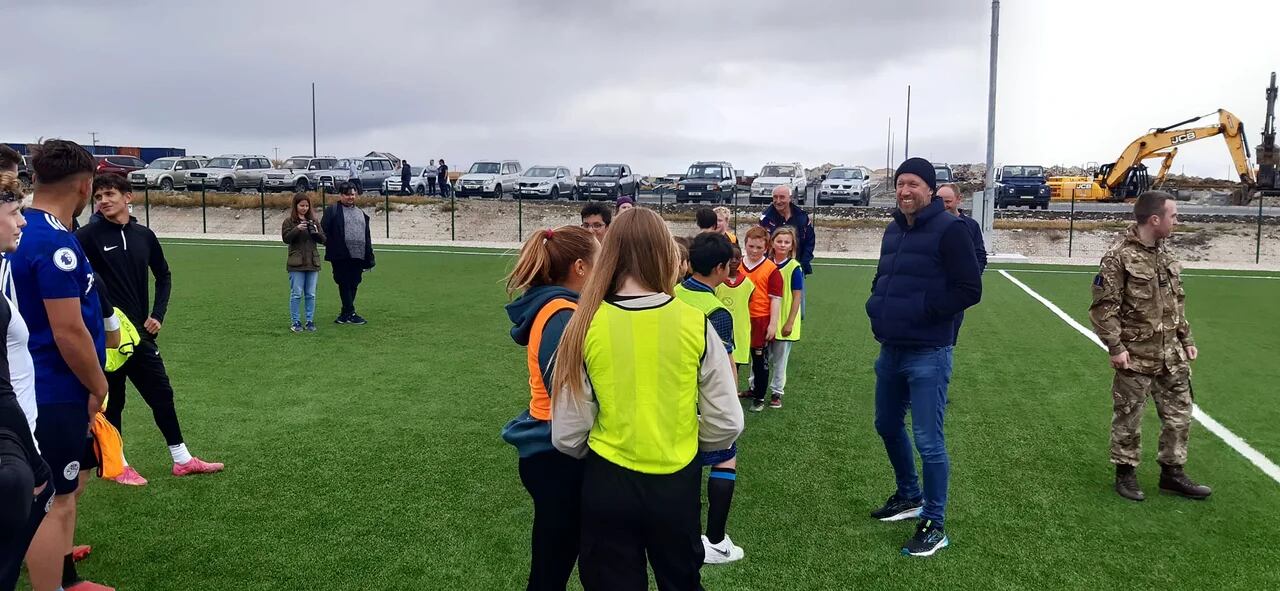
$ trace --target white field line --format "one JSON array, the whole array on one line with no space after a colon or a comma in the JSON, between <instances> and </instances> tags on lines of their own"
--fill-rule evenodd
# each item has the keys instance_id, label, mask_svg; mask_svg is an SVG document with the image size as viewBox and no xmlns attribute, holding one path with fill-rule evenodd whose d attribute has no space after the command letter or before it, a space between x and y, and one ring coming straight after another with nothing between
<instances>
[{"instance_id":1,"label":"white field line","mask_svg":"<svg viewBox=\"0 0 1280 591\"><path fill-rule=\"evenodd\" d=\"M1280 484L1280 467L1210 416L1197 405L1193 404L1192 415L1194 419L1261 470L1265 474ZM1045 306L1058 317L1105 351L1108 350L1092 330L1088 329L1072 318L1051 301L1045 298L1004 270L998 272Z\"/></svg>"}]
</instances>

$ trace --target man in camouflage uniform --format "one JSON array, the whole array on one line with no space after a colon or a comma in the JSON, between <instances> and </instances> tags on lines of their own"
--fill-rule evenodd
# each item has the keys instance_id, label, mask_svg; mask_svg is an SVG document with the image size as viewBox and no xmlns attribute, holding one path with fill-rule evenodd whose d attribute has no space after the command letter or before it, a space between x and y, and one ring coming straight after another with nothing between
<instances>
[{"instance_id":1,"label":"man in camouflage uniform","mask_svg":"<svg viewBox=\"0 0 1280 591\"><path fill-rule=\"evenodd\" d=\"M1162 468L1159 490L1201 500L1211 495L1211 488L1194 483L1184 472L1192 408L1189 362L1198 355L1184 311L1184 295L1180 266L1165 242L1177 222L1177 206L1170 194L1152 190L1139 196L1134 211L1136 220L1102 257L1099 274L1093 280L1090 316L1095 332L1108 349L1112 366L1115 370L1110 459L1116 467L1116 492L1125 498L1140 502L1145 498L1135 475L1140 459L1141 424L1148 395L1154 399L1162 426L1157 459Z\"/></svg>"}]
</instances>

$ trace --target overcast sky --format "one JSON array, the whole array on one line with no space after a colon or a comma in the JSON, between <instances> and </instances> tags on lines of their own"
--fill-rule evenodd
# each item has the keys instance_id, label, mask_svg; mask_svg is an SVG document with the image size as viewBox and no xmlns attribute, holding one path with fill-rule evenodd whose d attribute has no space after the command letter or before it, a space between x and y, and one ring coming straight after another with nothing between
<instances>
[{"instance_id":1,"label":"overcast sky","mask_svg":"<svg viewBox=\"0 0 1280 591\"><path fill-rule=\"evenodd\" d=\"M456 168L483 158L516 158L524 164L562 164L576 168L607 161L629 162L641 173L681 172L694 159L728 160L752 173L771 160L884 166L890 117L896 134L895 166L905 149L906 87L912 85L910 154L948 162L980 162L985 156L990 3L970 0L898 0L893 2L640 0L292 1L210 0L205 2L60 0L2 0L9 59L0 64L0 141L29 142L40 136L88 141L93 130L104 145L185 147L192 153L246 152L285 156L311 153L310 82L316 82L319 153L341 156L388 150L416 164L442 156ZM1214 0L1212 7L1190 0L1007 0L1002 4L997 151L998 163L1078 164L1112 161L1131 140L1150 129L1225 107L1243 119L1252 145L1259 141L1267 77L1280 66L1276 27L1280 1ZM1231 166L1220 138L1183 147L1173 171L1224 177Z\"/></svg>"}]
</instances>

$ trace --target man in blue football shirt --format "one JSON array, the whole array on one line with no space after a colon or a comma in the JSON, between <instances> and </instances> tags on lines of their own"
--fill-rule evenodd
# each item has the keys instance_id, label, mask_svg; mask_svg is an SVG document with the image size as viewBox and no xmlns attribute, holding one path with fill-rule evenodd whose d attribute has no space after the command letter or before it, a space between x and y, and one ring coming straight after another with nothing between
<instances>
[{"instance_id":1,"label":"man in blue football shirt","mask_svg":"<svg viewBox=\"0 0 1280 591\"><path fill-rule=\"evenodd\" d=\"M35 369L35 390L38 414L35 435L43 456L51 471L55 495L49 512L37 531L26 557L33 591L92 591L110 588L78 579L71 561L71 544L75 527L79 477L85 457L90 417L100 409L109 386L102 368L105 355L105 335L102 310L92 270L70 228L89 202L95 165L93 157L75 142L50 139L37 148L32 158L35 191L32 203L24 212L27 225L16 251L9 256L13 290L20 311L30 330L29 347Z\"/></svg>"}]
</instances>

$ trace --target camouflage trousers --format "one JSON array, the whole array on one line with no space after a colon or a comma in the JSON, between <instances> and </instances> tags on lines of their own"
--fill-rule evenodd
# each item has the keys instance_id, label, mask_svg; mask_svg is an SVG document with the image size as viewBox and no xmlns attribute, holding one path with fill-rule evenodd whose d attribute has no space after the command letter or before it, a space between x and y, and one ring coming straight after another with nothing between
<instances>
[{"instance_id":1,"label":"camouflage trousers","mask_svg":"<svg viewBox=\"0 0 1280 591\"><path fill-rule=\"evenodd\" d=\"M1162 372L1154 375L1137 373L1129 370L1116 370L1113 385L1113 412L1110 457L1112 463L1138 466L1141 455L1141 425L1148 396L1154 399L1161 424L1157 459L1160 463L1180 466L1185 464L1192 411L1192 398L1190 386L1190 369L1186 364L1170 372Z\"/></svg>"}]
</instances>

